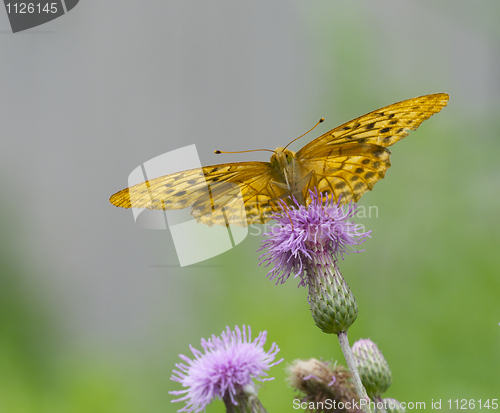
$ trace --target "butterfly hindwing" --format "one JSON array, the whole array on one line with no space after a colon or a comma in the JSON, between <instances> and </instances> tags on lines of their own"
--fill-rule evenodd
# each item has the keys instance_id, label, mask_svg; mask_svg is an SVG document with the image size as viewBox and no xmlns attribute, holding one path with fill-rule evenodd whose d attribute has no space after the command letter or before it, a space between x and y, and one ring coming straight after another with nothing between
<instances>
[{"instance_id":1,"label":"butterfly hindwing","mask_svg":"<svg viewBox=\"0 0 500 413\"><path fill-rule=\"evenodd\" d=\"M205 172L205 177L209 190L210 202L206 197L200 197L194 202L191 213L198 221L209 225L218 224L226 225L229 223L244 226L254 223L262 223L267 222L272 214L278 210L278 205L276 201L284 195L285 191L284 187L285 183L282 176L267 162L244 162L225 164L203 168Z\"/></svg>"},{"instance_id":2,"label":"butterfly hindwing","mask_svg":"<svg viewBox=\"0 0 500 413\"><path fill-rule=\"evenodd\" d=\"M337 202L341 195L341 203L352 201L357 202L363 193L373 188L374 184L385 176L386 171L390 165L389 157L390 153L388 149L372 144L349 145L347 144L334 146L325 158L305 159L302 163L306 168L315 171L307 189L324 193L332 194Z\"/></svg>"}]
</instances>

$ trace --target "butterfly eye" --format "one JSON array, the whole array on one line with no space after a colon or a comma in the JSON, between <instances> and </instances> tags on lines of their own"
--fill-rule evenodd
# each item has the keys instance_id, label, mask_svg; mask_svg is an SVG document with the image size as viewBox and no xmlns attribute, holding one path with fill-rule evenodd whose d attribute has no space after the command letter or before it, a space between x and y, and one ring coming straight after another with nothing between
<instances>
[{"instance_id":1,"label":"butterfly eye","mask_svg":"<svg viewBox=\"0 0 500 413\"><path fill-rule=\"evenodd\" d=\"M277 167L278 165L276 158L276 156L274 153L271 157L270 162L273 167Z\"/></svg>"},{"instance_id":2,"label":"butterfly eye","mask_svg":"<svg viewBox=\"0 0 500 413\"><path fill-rule=\"evenodd\" d=\"M286 154L287 163L291 163L292 161L293 157L292 153L288 152Z\"/></svg>"}]
</instances>

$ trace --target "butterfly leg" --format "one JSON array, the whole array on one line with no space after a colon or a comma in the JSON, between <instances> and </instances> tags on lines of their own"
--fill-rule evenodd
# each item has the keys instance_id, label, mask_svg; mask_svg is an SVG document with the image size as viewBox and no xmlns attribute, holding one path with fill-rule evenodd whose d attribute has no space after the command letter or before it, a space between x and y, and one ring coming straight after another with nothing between
<instances>
[{"instance_id":1,"label":"butterfly leg","mask_svg":"<svg viewBox=\"0 0 500 413\"><path fill-rule=\"evenodd\" d=\"M317 180L316 175L314 171L311 171L295 183L295 187L294 196L301 205L307 206L306 200L311 197L309 193L310 188L316 188L317 184Z\"/></svg>"}]
</instances>

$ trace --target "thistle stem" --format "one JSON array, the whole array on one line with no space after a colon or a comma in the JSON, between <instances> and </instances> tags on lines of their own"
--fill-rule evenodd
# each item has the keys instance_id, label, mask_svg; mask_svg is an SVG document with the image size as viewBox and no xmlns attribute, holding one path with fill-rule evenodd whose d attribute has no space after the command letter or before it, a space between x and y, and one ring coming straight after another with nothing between
<instances>
[{"instance_id":1,"label":"thistle stem","mask_svg":"<svg viewBox=\"0 0 500 413\"><path fill-rule=\"evenodd\" d=\"M240 391L235 395L236 406L232 401L230 396L226 393L223 397L223 401L225 405L226 409L226 413L267 413L267 410L263 406L259 400L256 395L252 395L246 394L242 391Z\"/></svg>"},{"instance_id":2,"label":"thistle stem","mask_svg":"<svg viewBox=\"0 0 500 413\"><path fill-rule=\"evenodd\" d=\"M349 370L352 376L356 391L360 399L365 399L368 405L364 406L364 411L368 413L372 413L370 406L370 400L362 383L360 378L359 373L355 364L353 354L350 346L348 341L347 332L339 332L338 335L340 346L342 350Z\"/></svg>"},{"instance_id":3,"label":"thistle stem","mask_svg":"<svg viewBox=\"0 0 500 413\"><path fill-rule=\"evenodd\" d=\"M378 407L378 405L380 405L384 406L381 408L377 407L377 412L384 413L388 412L387 411L385 407L384 403L381 397L376 397L375 396L374 401Z\"/></svg>"}]
</instances>

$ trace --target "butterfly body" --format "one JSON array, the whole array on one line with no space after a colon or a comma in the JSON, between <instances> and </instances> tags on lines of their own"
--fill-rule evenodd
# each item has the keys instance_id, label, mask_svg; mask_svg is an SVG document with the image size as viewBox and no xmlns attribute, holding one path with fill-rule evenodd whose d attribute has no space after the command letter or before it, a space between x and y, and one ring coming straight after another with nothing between
<instances>
[{"instance_id":1,"label":"butterfly body","mask_svg":"<svg viewBox=\"0 0 500 413\"><path fill-rule=\"evenodd\" d=\"M425 120L445 107L449 98L444 92L410 99L387 106L345 123L313 140L295 153L283 147L276 148L269 162L244 162L215 165L176 173L153 179L123 190L111 196L110 202L117 206L165 210L191 207L191 213L197 221L209 225L228 225L228 218L230 223L245 226L254 223L265 223L281 208L279 200L287 201L291 195L301 204L307 205L310 201L309 190L316 190L321 193L327 193L343 203L351 201L357 202L363 193L372 189L374 184L383 177L390 166L388 147L408 135L408 130L414 130Z\"/></svg>"},{"instance_id":2,"label":"butterfly body","mask_svg":"<svg viewBox=\"0 0 500 413\"><path fill-rule=\"evenodd\" d=\"M276 197L273 201L291 196L295 198L301 204L305 204L305 198L304 189L307 187L312 176L313 171L306 171L302 165L299 158L296 157L296 153L282 147L275 148L274 154L271 156L270 163L271 167L275 169L274 176L279 178L270 181L270 185L275 187Z\"/></svg>"}]
</instances>

